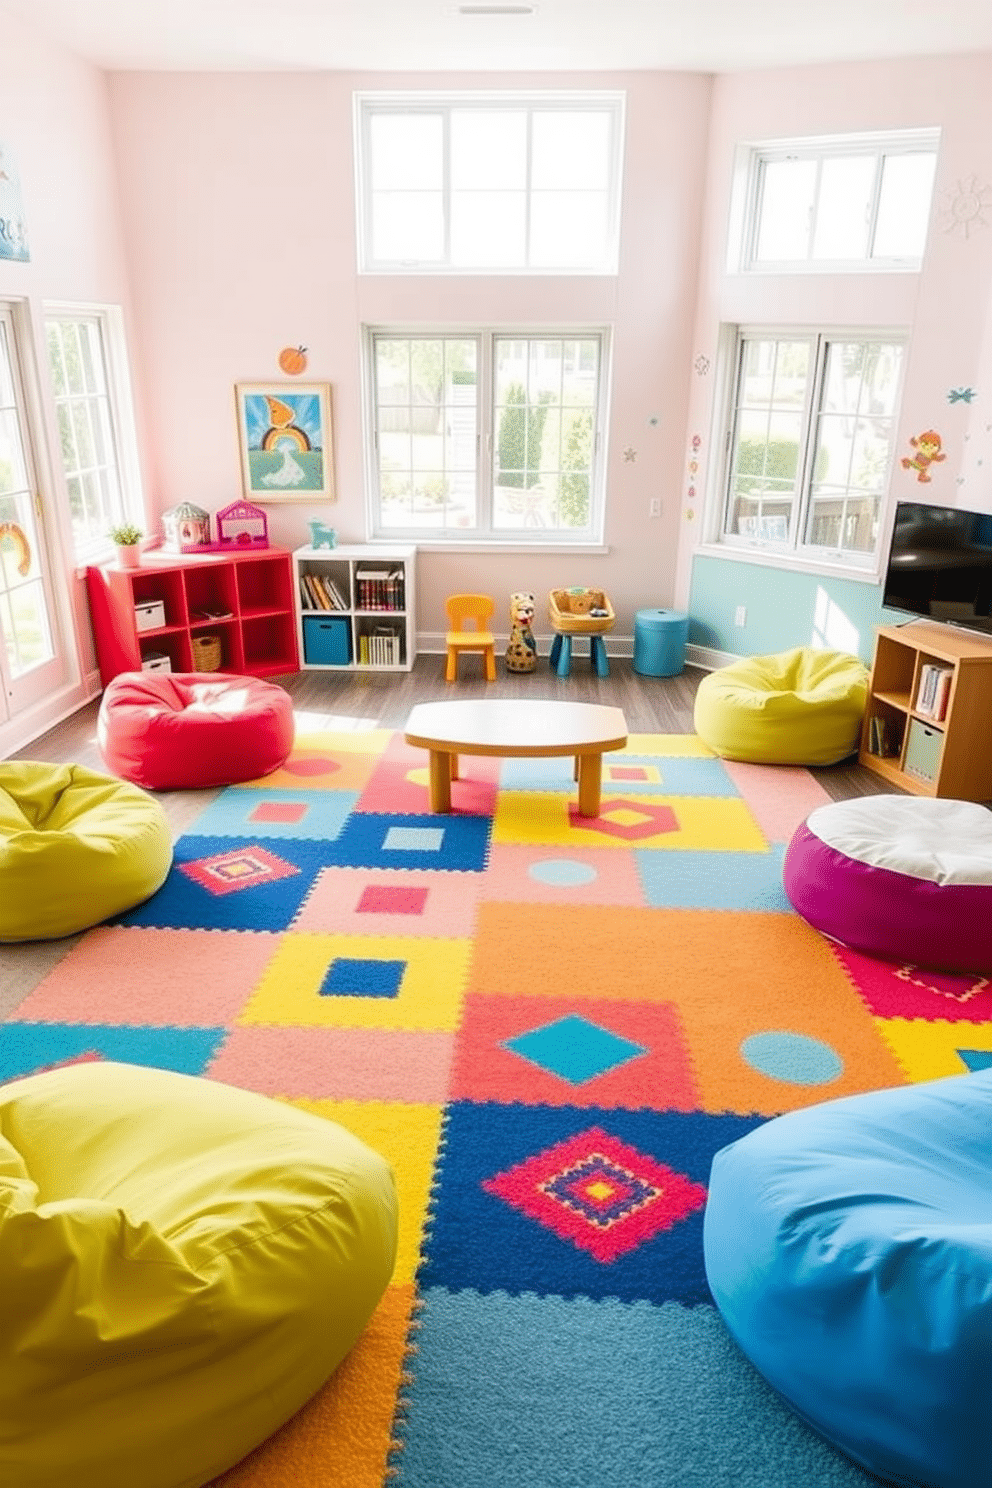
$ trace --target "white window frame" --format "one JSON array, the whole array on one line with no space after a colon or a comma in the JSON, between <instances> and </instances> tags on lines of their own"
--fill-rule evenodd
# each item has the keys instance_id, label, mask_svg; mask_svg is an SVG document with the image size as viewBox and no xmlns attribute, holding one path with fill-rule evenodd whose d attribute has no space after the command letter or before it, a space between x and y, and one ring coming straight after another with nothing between
<instances>
[{"instance_id":1,"label":"white window frame","mask_svg":"<svg viewBox=\"0 0 992 1488\"><path fill-rule=\"evenodd\" d=\"M499 275L570 276L615 275L618 271L626 93L607 90L567 91L470 91L454 92L356 92L353 97L358 269L359 274L429 275ZM450 232L450 161L449 157L450 115L455 110L467 109L528 113L528 133L534 112L606 112L611 118L610 180L607 195L607 224L602 261L591 267L518 265L460 266L451 261ZM371 158L370 119L376 114L440 114L444 128L444 258L437 260L374 260L372 253L370 162ZM529 205L531 188L528 180L527 195Z\"/></svg>"},{"instance_id":2,"label":"white window frame","mask_svg":"<svg viewBox=\"0 0 992 1488\"><path fill-rule=\"evenodd\" d=\"M556 326L489 326L367 325L363 327L364 401L367 530L371 540L416 542L420 548L482 547L588 549L602 550L605 517L606 445L611 356L611 337L609 327L568 324ZM598 380L593 429L593 464L590 486L590 522L582 529L541 529L523 525L519 529L493 526L493 480L495 428L494 387L495 343L505 339L527 340L596 339L599 343ZM420 525L405 528L381 523L379 461L376 438L375 345L378 338L473 340L477 341L476 465L476 499L478 518L476 527L447 529Z\"/></svg>"},{"instance_id":3,"label":"white window frame","mask_svg":"<svg viewBox=\"0 0 992 1488\"><path fill-rule=\"evenodd\" d=\"M102 561L114 550L108 528L122 524L132 524L146 532L146 512L141 476L123 314L120 306L85 302L46 301L43 306L45 345L44 359L55 419L53 436L56 458L54 462L62 478L67 528L76 562L81 565ZM73 526L67 483L75 471L67 470L63 458L57 411L64 400L56 393L48 348L48 330L50 322L87 322L97 328L104 366L108 414L116 467L117 491L107 510L106 530L77 543Z\"/></svg>"},{"instance_id":4,"label":"white window frame","mask_svg":"<svg viewBox=\"0 0 992 1488\"><path fill-rule=\"evenodd\" d=\"M746 325L722 325L718 355L717 395L714 402L714 445L721 457L713 462L707 489L706 522L701 551L770 566L876 582L880 574L887 526L894 499L891 487L892 475L897 463L897 432L910 335L906 327L859 327L825 325ZM818 546L804 541L811 498L812 463L827 344L848 341L865 341L898 344L905 348L892 418L893 437L879 506L877 539L872 553ZM799 480L787 542L727 532L733 496L730 489L735 441L734 415L744 340L751 339L810 341L814 347L814 360L805 408L800 454Z\"/></svg>"},{"instance_id":5,"label":"white window frame","mask_svg":"<svg viewBox=\"0 0 992 1488\"><path fill-rule=\"evenodd\" d=\"M738 147L735 165L728 240L728 271L755 274L816 274L898 272L919 272L923 256L891 257L871 257L871 248L877 223L882 163L886 156L932 152L939 157L940 129L935 128L809 137L744 143ZM874 156L876 165L866 257L852 259L759 260L755 257L759 231L763 170L766 163L788 159L823 160L860 155ZM808 240L812 242L812 223Z\"/></svg>"}]
</instances>

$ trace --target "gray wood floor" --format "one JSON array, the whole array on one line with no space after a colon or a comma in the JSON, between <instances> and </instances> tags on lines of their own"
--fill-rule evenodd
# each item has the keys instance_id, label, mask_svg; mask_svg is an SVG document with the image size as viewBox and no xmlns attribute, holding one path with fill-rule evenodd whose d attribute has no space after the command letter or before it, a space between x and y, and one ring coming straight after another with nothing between
<instances>
[{"instance_id":1,"label":"gray wood floor","mask_svg":"<svg viewBox=\"0 0 992 1488\"><path fill-rule=\"evenodd\" d=\"M509 675L499 661L496 683L484 683L479 657L464 657L460 680L451 686L444 681L444 656L421 655L409 673L336 673L305 671L277 679L292 695L297 713L309 715L306 727L333 727L335 718L370 720L385 728L400 729L413 706L419 702L465 697L567 699L620 706L631 732L692 733L695 691L704 672L689 666L678 678L646 678L635 674L630 659L611 659L609 677L597 678L584 656L573 662L571 677L559 680L543 657L533 674ZM78 941L78 936L54 942L34 942L0 947L0 1019L11 1014L27 994ZM18 753L16 758L80 764L101 771L105 769L95 736L99 701L95 700ZM833 800L890 792L889 787L853 760L812 772ZM162 792L160 797L177 838L206 803L219 791Z\"/></svg>"}]
</instances>

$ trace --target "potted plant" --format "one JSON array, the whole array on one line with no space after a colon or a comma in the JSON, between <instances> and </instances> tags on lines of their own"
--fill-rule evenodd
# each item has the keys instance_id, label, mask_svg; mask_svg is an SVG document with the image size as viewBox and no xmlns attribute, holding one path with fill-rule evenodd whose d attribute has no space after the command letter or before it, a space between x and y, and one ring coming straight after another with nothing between
<instances>
[{"instance_id":1,"label":"potted plant","mask_svg":"<svg viewBox=\"0 0 992 1488\"><path fill-rule=\"evenodd\" d=\"M119 564L123 568L136 568L140 566L140 542L143 535L142 530L129 523L123 523L110 528L109 536L117 547Z\"/></svg>"}]
</instances>

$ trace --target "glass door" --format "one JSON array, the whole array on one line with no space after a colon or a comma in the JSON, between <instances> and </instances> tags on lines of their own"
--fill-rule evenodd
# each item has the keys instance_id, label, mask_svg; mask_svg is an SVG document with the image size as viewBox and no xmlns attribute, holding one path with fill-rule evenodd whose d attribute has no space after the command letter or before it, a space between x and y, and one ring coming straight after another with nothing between
<instances>
[{"instance_id":1,"label":"glass door","mask_svg":"<svg viewBox=\"0 0 992 1488\"><path fill-rule=\"evenodd\" d=\"M26 405L17 354L14 319L10 306L0 306L0 689L0 721L12 719L46 697L65 683L67 671L42 523L42 513L27 430Z\"/></svg>"}]
</instances>

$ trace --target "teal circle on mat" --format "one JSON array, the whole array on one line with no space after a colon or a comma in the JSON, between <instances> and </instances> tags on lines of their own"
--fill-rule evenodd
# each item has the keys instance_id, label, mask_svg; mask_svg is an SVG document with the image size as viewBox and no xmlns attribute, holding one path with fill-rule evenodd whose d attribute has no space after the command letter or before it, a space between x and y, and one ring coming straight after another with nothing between
<instances>
[{"instance_id":1,"label":"teal circle on mat","mask_svg":"<svg viewBox=\"0 0 992 1488\"><path fill-rule=\"evenodd\" d=\"M806 1085L819 1085L829 1083L843 1072L843 1061L831 1046L815 1038L788 1032L766 1032L749 1036L740 1044L740 1051L745 1061L758 1072L781 1081Z\"/></svg>"},{"instance_id":2,"label":"teal circle on mat","mask_svg":"<svg viewBox=\"0 0 992 1488\"><path fill-rule=\"evenodd\" d=\"M562 859L563 860L547 860L532 864L528 870L528 875L539 882L558 887L579 887L593 882L598 876L597 870L590 865L579 861Z\"/></svg>"}]
</instances>

